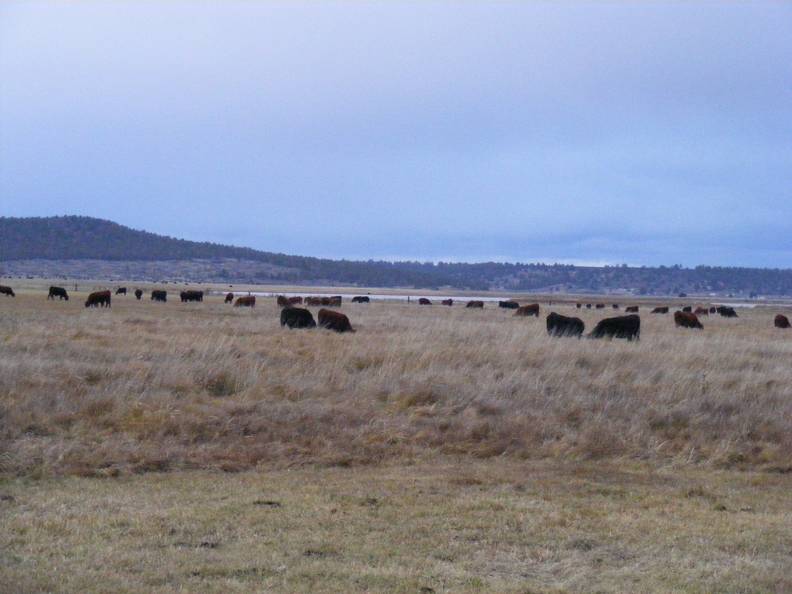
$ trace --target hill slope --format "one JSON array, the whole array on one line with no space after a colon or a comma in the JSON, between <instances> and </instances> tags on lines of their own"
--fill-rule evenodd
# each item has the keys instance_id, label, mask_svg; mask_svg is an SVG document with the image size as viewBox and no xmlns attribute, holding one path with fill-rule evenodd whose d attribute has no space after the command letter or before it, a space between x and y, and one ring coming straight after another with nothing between
<instances>
[{"instance_id":1,"label":"hill slope","mask_svg":"<svg viewBox=\"0 0 792 594\"><path fill-rule=\"evenodd\" d=\"M691 269L679 267L587 267L564 265L489 263L436 263L333 260L274 253L239 247L183 240L131 229L113 222L89 217L65 216L41 218L18 218L0 217L0 272L37 275L53 268L51 264L45 266L41 261L103 261L116 270L153 270L139 264L147 262L172 263L156 270L177 271L165 274L197 281L219 281L276 282L418 288L449 287L474 290L499 289L518 291L599 292L615 291L642 294L712 293L747 296L753 293L768 295L792 295L792 270L710 267L702 266ZM203 261L200 267L187 264L199 260Z\"/></svg>"}]
</instances>

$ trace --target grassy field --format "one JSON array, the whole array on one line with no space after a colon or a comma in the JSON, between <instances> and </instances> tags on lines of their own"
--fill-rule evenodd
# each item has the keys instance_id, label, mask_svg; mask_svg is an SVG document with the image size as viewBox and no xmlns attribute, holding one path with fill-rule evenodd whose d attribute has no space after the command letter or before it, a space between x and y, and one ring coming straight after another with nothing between
<instances>
[{"instance_id":1,"label":"grassy field","mask_svg":"<svg viewBox=\"0 0 792 594\"><path fill-rule=\"evenodd\" d=\"M789 591L792 543L792 332L773 329L772 317L784 308L741 310L739 319L703 318L704 331L675 329L672 317L643 314L640 343L549 338L543 319L519 319L489 304L483 311L392 303L343 304L357 333L281 330L274 300L261 298L255 310L232 308L216 296L201 304L137 302L132 296L114 298L112 310L85 310L81 293L68 302L47 302L43 291L22 290L16 299L0 297L0 477L0 591L421 591ZM551 309L584 318L587 328L614 311L586 311L559 304Z\"/></svg>"}]
</instances>

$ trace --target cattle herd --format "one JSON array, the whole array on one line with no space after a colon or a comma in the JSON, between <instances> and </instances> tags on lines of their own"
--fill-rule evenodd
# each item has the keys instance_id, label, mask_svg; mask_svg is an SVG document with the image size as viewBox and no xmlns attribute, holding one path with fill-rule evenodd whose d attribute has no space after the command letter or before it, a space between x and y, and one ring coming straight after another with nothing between
<instances>
[{"instance_id":1,"label":"cattle herd","mask_svg":"<svg viewBox=\"0 0 792 594\"><path fill-rule=\"evenodd\" d=\"M341 332L355 332L348 317L342 313L324 308L342 306L343 296L289 297L279 295L275 300L280 308L280 325L292 329L321 327ZM586 337L590 338L622 338L630 341L640 339L640 320L638 304L625 307L626 315L601 319ZM715 314L728 318L737 318L738 314L732 306L720 306L700 307L685 306L673 313L675 327L703 330L704 326L699 318ZM581 319L550 312L546 318L546 327L548 335L556 337L583 337L586 326ZM539 317L540 307L538 303L521 305L515 300L498 301L499 308L514 310L514 317ZM111 307L112 293L109 289L90 293L85 302L85 307ZM256 297L252 295L235 296L232 291L225 295L224 302L235 307L256 307ZM204 290L184 290L179 293L180 302L204 302ZM68 293L64 287L50 286L47 300L69 300ZM778 313L774 318L774 327L784 329L792 327L788 317ZM167 290L152 290L150 300L157 302L167 302ZM465 308L484 309L484 302L479 299L466 302ZM309 310L297 305L322 306L318 313L318 324ZM658 306L651 309L650 314L669 314L669 306ZM15 297L15 293L11 287L0 285L0 295ZM370 303L370 296L354 296L350 302L361 304ZM430 306L433 302L424 296L418 299L418 305ZM127 287L117 287L114 295L127 295ZM140 301L144 292L140 289L134 289L134 297ZM441 301L442 305L453 306L454 300L450 298ZM595 303L593 309L605 309L605 303ZM575 308L582 309L585 304L578 302ZM615 303L610 306L617 311L621 307ZM592 303L587 303L584 308L592 310Z\"/></svg>"}]
</instances>

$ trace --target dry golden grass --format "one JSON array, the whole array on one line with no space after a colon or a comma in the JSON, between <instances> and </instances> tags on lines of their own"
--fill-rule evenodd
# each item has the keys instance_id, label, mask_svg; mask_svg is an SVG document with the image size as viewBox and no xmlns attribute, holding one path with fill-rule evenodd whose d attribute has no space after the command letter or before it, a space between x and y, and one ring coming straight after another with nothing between
<instances>
[{"instance_id":1,"label":"dry golden grass","mask_svg":"<svg viewBox=\"0 0 792 594\"><path fill-rule=\"evenodd\" d=\"M741 311L740 319L704 318L704 332L674 328L672 317L642 314L642 340L637 343L549 338L543 320L514 318L511 311L489 306L482 311L388 303L343 305L358 333L344 336L323 330L293 331L280 328L274 300L260 299L255 310L232 308L216 297L202 304L136 302L132 296L115 298L112 310L84 309L81 294L66 302L47 302L40 291L0 300L0 471L19 475L99 474L185 468L247 469L260 464L291 466L309 463L336 465L366 464L446 454L488 457L588 459L623 457L759 467L789 466L792 453L792 332L772 328L773 310ZM611 312L582 311L587 327ZM568 314L573 306L553 307Z\"/></svg>"},{"instance_id":2,"label":"dry golden grass","mask_svg":"<svg viewBox=\"0 0 792 594\"><path fill-rule=\"evenodd\" d=\"M792 590L792 489L789 475L709 470L693 466L655 469L644 464L521 462L502 458L489 461L435 461L430 464L261 471L230 474L214 471L155 473L117 478L12 479L1 483L0 592L256 592L511 593L542 592L787 592Z\"/></svg>"},{"instance_id":3,"label":"dry golden grass","mask_svg":"<svg viewBox=\"0 0 792 594\"><path fill-rule=\"evenodd\" d=\"M260 299L255 310L232 308L216 296L201 304L136 302L132 296L114 298L113 310L85 310L81 293L66 302L46 302L44 293L22 290L17 298L0 300L0 592L170 592L174 591L383 592L510 592L582 591L781 592L792 590L788 569L792 564L792 332L772 328L773 310L740 311L740 319L704 318L704 332L674 328L672 317L643 314L640 343L549 338L542 319L520 318L489 304L483 311L389 303L342 306L359 332L344 336L322 330L292 331L280 328L274 300ZM562 304L551 309L583 317L588 328L613 310L581 312Z\"/></svg>"}]
</instances>

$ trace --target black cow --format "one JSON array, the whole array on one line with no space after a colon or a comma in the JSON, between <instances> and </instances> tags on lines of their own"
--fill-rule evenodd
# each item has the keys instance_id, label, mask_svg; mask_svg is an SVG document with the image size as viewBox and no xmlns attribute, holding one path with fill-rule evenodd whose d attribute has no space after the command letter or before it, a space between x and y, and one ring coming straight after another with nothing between
<instances>
[{"instance_id":1,"label":"black cow","mask_svg":"<svg viewBox=\"0 0 792 594\"><path fill-rule=\"evenodd\" d=\"M115 294L118 295L126 295L127 293L127 288L125 287L120 287L116 289Z\"/></svg>"},{"instance_id":2,"label":"black cow","mask_svg":"<svg viewBox=\"0 0 792 594\"><path fill-rule=\"evenodd\" d=\"M669 307L665 306L658 306L660 307L656 307L649 313L656 314L665 314L669 313Z\"/></svg>"},{"instance_id":3,"label":"black cow","mask_svg":"<svg viewBox=\"0 0 792 594\"><path fill-rule=\"evenodd\" d=\"M484 306L484 301L475 300L474 301L470 301L466 303L466 308L483 308Z\"/></svg>"},{"instance_id":4,"label":"black cow","mask_svg":"<svg viewBox=\"0 0 792 594\"><path fill-rule=\"evenodd\" d=\"M589 302L587 305L586 303L586 308L589 309L591 309L592 306Z\"/></svg>"},{"instance_id":5,"label":"black cow","mask_svg":"<svg viewBox=\"0 0 792 594\"><path fill-rule=\"evenodd\" d=\"M630 341L634 339L640 340L640 316L631 313L630 315L608 318L601 320L597 324L594 329L588 336L590 338L601 338L605 337L612 338L624 338Z\"/></svg>"},{"instance_id":6,"label":"black cow","mask_svg":"<svg viewBox=\"0 0 792 594\"><path fill-rule=\"evenodd\" d=\"M685 306L682 308L682 312L687 313L692 313L692 306Z\"/></svg>"},{"instance_id":7,"label":"black cow","mask_svg":"<svg viewBox=\"0 0 792 594\"><path fill-rule=\"evenodd\" d=\"M605 308L605 304L599 303L597 303L595 307L597 309L601 309Z\"/></svg>"},{"instance_id":8,"label":"black cow","mask_svg":"<svg viewBox=\"0 0 792 594\"><path fill-rule=\"evenodd\" d=\"M453 299L449 298L441 301L441 304L447 306L453 306Z\"/></svg>"},{"instance_id":9,"label":"black cow","mask_svg":"<svg viewBox=\"0 0 792 594\"><path fill-rule=\"evenodd\" d=\"M502 308L513 309L517 309L520 307L518 302L510 300L506 300L508 301L499 301L499 307Z\"/></svg>"},{"instance_id":10,"label":"black cow","mask_svg":"<svg viewBox=\"0 0 792 594\"><path fill-rule=\"evenodd\" d=\"M427 298L421 297L418 301L419 305L430 305L432 304L431 300Z\"/></svg>"},{"instance_id":11,"label":"black cow","mask_svg":"<svg viewBox=\"0 0 792 594\"><path fill-rule=\"evenodd\" d=\"M619 304L612 304L612 308L618 310L620 308Z\"/></svg>"},{"instance_id":12,"label":"black cow","mask_svg":"<svg viewBox=\"0 0 792 594\"><path fill-rule=\"evenodd\" d=\"M716 309L717 313L723 317L734 318L739 317L733 307L727 306L718 306Z\"/></svg>"},{"instance_id":13,"label":"black cow","mask_svg":"<svg viewBox=\"0 0 792 594\"><path fill-rule=\"evenodd\" d=\"M181 302L191 302L195 301L198 302L202 302L203 298L204 292L199 290L188 290L180 292L180 296Z\"/></svg>"},{"instance_id":14,"label":"black cow","mask_svg":"<svg viewBox=\"0 0 792 594\"><path fill-rule=\"evenodd\" d=\"M50 286L48 295L47 299L52 299L54 300L56 296L61 300L69 300L68 294L65 288L62 287Z\"/></svg>"},{"instance_id":15,"label":"black cow","mask_svg":"<svg viewBox=\"0 0 792 594\"><path fill-rule=\"evenodd\" d=\"M144 292L140 289L136 289L134 292L135 297L137 300L141 300L143 293Z\"/></svg>"},{"instance_id":16,"label":"black cow","mask_svg":"<svg viewBox=\"0 0 792 594\"><path fill-rule=\"evenodd\" d=\"M352 303L370 303L370 298L367 296L356 296L351 299Z\"/></svg>"},{"instance_id":17,"label":"black cow","mask_svg":"<svg viewBox=\"0 0 792 594\"><path fill-rule=\"evenodd\" d=\"M15 294L12 288L7 286L0 285L0 294L7 295L5 296L15 297Z\"/></svg>"},{"instance_id":18,"label":"black cow","mask_svg":"<svg viewBox=\"0 0 792 594\"><path fill-rule=\"evenodd\" d=\"M635 305L631 306L627 306L625 309L625 312L630 313L637 313L639 310L639 306Z\"/></svg>"},{"instance_id":19,"label":"black cow","mask_svg":"<svg viewBox=\"0 0 792 594\"><path fill-rule=\"evenodd\" d=\"M291 329L296 328L312 328L316 327L316 323L310 311L306 309L293 307L287 307L281 310L280 319L281 326L287 326Z\"/></svg>"},{"instance_id":20,"label":"black cow","mask_svg":"<svg viewBox=\"0 0 792 594\"><path fill-rule=\"evenodd\" d=\"M774 319L774 327L779 328L785 329L790 328L790 322L786 315L781 314L777 314Z\"/></svg>"},{"instance_id":21,"label":"black cow","mask_svg":"<svg viewBox=\"0 0 792 594\"><path fill-rule=\"evenodd\" d=\"M154 301L167 302L167 291L163 290L152 290L150 299Z\"/></svg>"},{"instance_id":22,"label":"black cow","mask_svg":"<svg viewBox=\"0 0 792 594\"><path fill-rule=\"evenodd\" d=\"M580 319L576 317L569 317L552 312L546 318L547 333L551 336L575 336L580 338L584 331L585 327L584 322Z\"/></svg>"}]
</instances>

